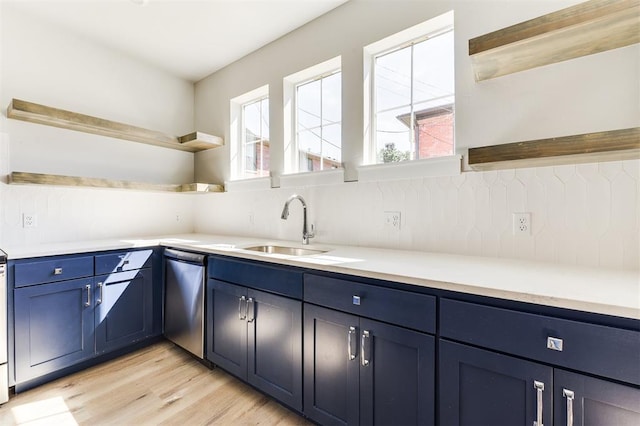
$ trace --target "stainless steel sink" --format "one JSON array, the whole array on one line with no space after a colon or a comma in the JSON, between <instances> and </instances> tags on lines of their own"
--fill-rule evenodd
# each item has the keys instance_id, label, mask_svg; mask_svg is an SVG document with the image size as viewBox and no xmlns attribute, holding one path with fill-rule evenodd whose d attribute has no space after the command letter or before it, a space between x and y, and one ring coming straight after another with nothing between
<instances>
[{"instance_id":1,"label":"stainless steel sink","mask_svg":"<svg viewBox=\"0 0 640 426\"><path fill-rule=\"evenodd\" d=\"M253 251L260 252L270 254L277 254L297 256L302 256L320 254L325 253L329 250L310 249L273 245L259 245L245 248L243 249Z\"/></svg>"}]
</instances>

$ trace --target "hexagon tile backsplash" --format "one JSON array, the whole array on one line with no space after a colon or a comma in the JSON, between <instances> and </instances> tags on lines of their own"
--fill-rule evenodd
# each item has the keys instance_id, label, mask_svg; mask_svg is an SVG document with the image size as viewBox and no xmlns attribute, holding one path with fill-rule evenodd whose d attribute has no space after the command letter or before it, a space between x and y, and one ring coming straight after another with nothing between
<instances>
[{"instance_id":1,"label":"hexagon tile backsplash","mask_svg":"<svg viewBox=\"0 0 640 426\"><path fill-rule=\"evenodd\" d=\"M640 160L622 161L483 172L467 172L457 176L360 183L356 182L320 186L196 195L82 188L0 185L0 247L17 245L195 232L248 236L298 241L301 237L302 209L298 204L291 206L289 220L280 220L280 214L285 201L294 191L304 196L309 206L310 219L316 226L316 236L311 243L341 244L547 261L556 263L640 270ZM516 212L531 212L531 236L514 236L512 215ZM384 211L401 211L401 226L399 231L384 226ZM38 228L22 228L21 213L32 213L38 216Z\"/></svg>"},{"instance_id":2,"label":"hexagon tile backsplash","mask_svg":"<svg viewBox=\"0 0 640 426\"><path fill-rule=\"evenodd\" d=\"M302 194L307 201L311 220L316 224L317 236L312 242L356 245L547 261L557 263L630 269L640 269L640 160L623 161L466 173L452 177L426 178L366 183L355 183L263 191L225 193L196 199L195 228L198 232L244 235L291 240L298 240L302 221L299 206L292 206L289 221L279 219L283 203L294 192ZM531 212L531 236L514 236L512 214L516 212ZM401 229L397 231L384 226L384 211L401 211Z\"/></svg>"}]
</instances>

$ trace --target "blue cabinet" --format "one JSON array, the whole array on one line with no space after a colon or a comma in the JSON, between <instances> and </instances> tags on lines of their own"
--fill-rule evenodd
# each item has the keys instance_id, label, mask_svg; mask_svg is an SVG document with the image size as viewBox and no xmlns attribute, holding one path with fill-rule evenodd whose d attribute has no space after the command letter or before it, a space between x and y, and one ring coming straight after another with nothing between
<instances>
[{"instance_id":1,"label":"blue cabinet","mask_svg":"<svg viewBox=\"0 0 640 426\"><path fill-rule=\"evenodd\" d=\"M99 254L94 268L94 254L88 254L52 257L11 261L9 283L13 304L9 318L13 365L12 382L19 391L55 377L57 372L115 350L125 348L159 333L154 322L159 307L153 308L159 300L154 289L152 268L136 269L123 268L114 263L114 258L122 263L130 259L136 260L132 264L150 266L153 262L153 250L137 250L125 252ZM94 276L94 270L101 271L104 275Z\"/></svg>"},{"instance_id":2,"label":"blue cabinet","mask_svg":"<svg viewBox=\"0 0 640 426\"><path fill-rule=\"evenodd\" d=\"M534 423L548 425L590 425L613 424L623 426L640 424L640 390L638 386L640 366L640 334L636 325L635 330L524 312L516 310L442 298L440 302L439 383L439 423L450 425L530 425ZM580 372L568 372L563 368L571 368Z\"/></svg>"},{"instance_id":3,"label":"blue cabinet","mask_svg":"<svg viewBox=\"0 0 640 426\"><path fill-rule=\"evenodd\" d=\"M99 354L123 347L151 336L153 332L153 285L151 269L134 270L94 277L95 293L95 331L96 353Z\"/></svg>"},{"instance_id":4,"label":"blue cabinet","mask_svg":"<svg viewBox=\"0 0 640 426\"><path fill-rule=\"evenodd\" d=\"M212 279L207 281L207 335L206 339L207 351L207 359L243 380L247 379L247 335L246 310L247 288Z\"/></svg>"},{"instance_id":5,"label":"blue cabinet","mask_svg":"<svg viewBox=\"0 0 640 426\"><path fill-rule=\"evenodd\" d=\"M440 386L439 390L440 406L440 425L530 425L537 421L539 408L545 425L601 425L632 426L640 424L640 390L634 387L575 373L514 357L461 344L440 340Z\"/></svg>"},{"instance_id":6,"label":"blue cabinet","mask_svg":"<svg viewBox=\"0 0 640 426\"><path fill-rule=\"evenodd\" d=\"M640 424L640 389L612 382L562 370L554 369L554 425L573 425L577 426L598 425L634 426Z\"/></svg>"},{"instance_id":7,"label":"blue cabinet","mask_svg":"<svg viewBox=\"0 0 640 426\"><path fill-rule=\"evenodd\" d=\"M540 364L456 343L441 340L439 344L439 375L440 379L439 394L439 423L445 425L493 425L497 426L532 425L538 420L538 405L542 414L542 424L551 425L552 414L553 368Z\"/></svg>"},{"instance_id":8,"label":"blue cabinet","mask_svg":"<svg viewBox=\"0 0 640 426\"><path fill-rule=\"evenodd\" d=\"M358 328L359 320L357 316L305 303L304 310L304 414L320 424L327 425L356 425L360 423L360 360L358 356Z\"/></svg>"},{"instance_id":9,"label":"blue cabinet","mask_svg":"<svg viewBox=\"0 0 640 426\"><path fill-rule=\"evenodd\" d=\"M54 371L70 366L93 356L94 352L94 329L93 278L88 278L33 286L16 289L14 295L15 317L15 366L16 382L23 382Z\"/></svg>"},{"instance_id":10,"label":"blue cabinet","mask_svg":"<svg viewBox=\"0 0 640 426\"><path fill-rule=\"evenodd\" d=\"M429 425L435 423L435 337L418 330L435 331L435 297L344 280L305 274L305 302L304 311L304 351L305 415L321 424L350 425Z\"/></svg>"},{"instance_id":11,"label":"blue cabinet","mask_svg":"<svg viewBox=\"0 0 640 426\"><path fill-rule=\"evenodd\" d=\"M294 409L302 412L302 301L261 290L263 288L283 294L301 293L301 273L284 268L264 267L257 263L242 262L211 257L209 263L209 276L219 277L234 281L234 283L212 278L207 280L207 334L206 339L207 359Z\"/></svg>"}]
</instances>

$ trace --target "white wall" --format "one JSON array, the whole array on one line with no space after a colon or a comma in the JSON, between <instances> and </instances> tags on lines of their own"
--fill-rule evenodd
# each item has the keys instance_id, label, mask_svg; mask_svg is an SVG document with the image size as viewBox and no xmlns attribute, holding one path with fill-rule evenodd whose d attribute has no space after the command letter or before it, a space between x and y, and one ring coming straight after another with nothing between
<instances>
[{"instance_id":1,"label":"white wall","mask_svg":"<svg viewBox=\"0 0 640 426\"><path fill-rule=\"evenodd\" d=\"M6 118L6 108L12 97L134 125L174 135L181 135L193 131L194 88L192 84L108 48L88 42L80 35L69 32L12 9L10 3L2 2L0 6L1 41L0 46L0 106L2 113L0 120L0 174L3 178L12 171L18 171L116 179L158 183L193 183L194 171L193 154L164 148L34 124ZM0 183L0 247L14 245L159 233L191 231L193 225L191 212L192 198L184 195L122 191L42 187L10 186ZM37 214L39 223L36 229L22 229L20 218L23 212ZM182 217L176 222L176 214Z\"/></svg>"},{"instance_id":2,"label":"white wall","mask_svg":"<svg viewBox=\"0 0 640 426\"><path fill-rule=\"evenodd\" d=\"M323 16L206 78L196 84L196 124L199 129L222 135L229 141L229 99L266 84L270 87L271 170L276 179L283 171L283 134L282 79L286 76L340 55L342 60L343 96L342 142L346 181L357 179L356 167L362 163L363 139L363 47L390 35L452 9L455 13L456 82L456 148L459 154L471 147L640 126L640 45L635 45L477 83L474 79L468 48L468 39L580 2L553 0L470 1L352 0ZM221 181L229 179L229 145L220 149L196 154L196 175L199 181Z\"/></svg>"},{"instance_id":3,"label":"white wall","mask_svg":"<svg viewBox=\"0 0 640 426\"><path fill-rule=\"evenodd\" d=\"M640 268L639 244L640 186L638 179L639 161L631 161L477 173L472 171L453 178L431 178L232 193L196 200L196 230L298 240L301 219L293 216L285 223L278 218L286 197L297 190L308 198L318 226L318 241L493 256L538 259L564 263L622 268ZM362 163L363 131L363 46L454 8L455 14L456 60L456 149L462 155L471 147L640 126L640 46L635 45L478 83L474 80L467 48L468 39L578 3L578 1L402 1L351 1L196 84L196 125L206 131L229 136L229 99L267 83L270 87L271 170L276 178L283 172L282 77L341 54L343 82L343 154L346 181L357 178L355 167ZM220 149L196 154L196 179L219 181L229 179L229 146ZM533 237L516 240L511 233L511 212L532 211ZM381 228L384 210L400 210L403 215L403 229L395 235Z\"/></svg>"}]
</instances>

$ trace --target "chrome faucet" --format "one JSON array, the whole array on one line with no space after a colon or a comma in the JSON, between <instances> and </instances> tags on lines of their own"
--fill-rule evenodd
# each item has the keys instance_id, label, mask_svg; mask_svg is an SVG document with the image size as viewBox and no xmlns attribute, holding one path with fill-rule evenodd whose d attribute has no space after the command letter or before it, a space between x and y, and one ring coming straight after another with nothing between
<instances>
[{"instance_id":1,"label":"chrome faucet","mask_svg":"<svg viewBox=\"0 0 640 426\"><path fill-rule=\"evenodd\" d=\"M280 219L287 220L289 213L289 205L294 199L298 199L302 203L303 211L303 223L302 240L302 244L305 245L309 244L309 239L315 236L314 230L314 226L311 224L311 232L308 231L307 218L307 205L303 197L294 193L285 203Z\"/></svg>"}]
</instances>

